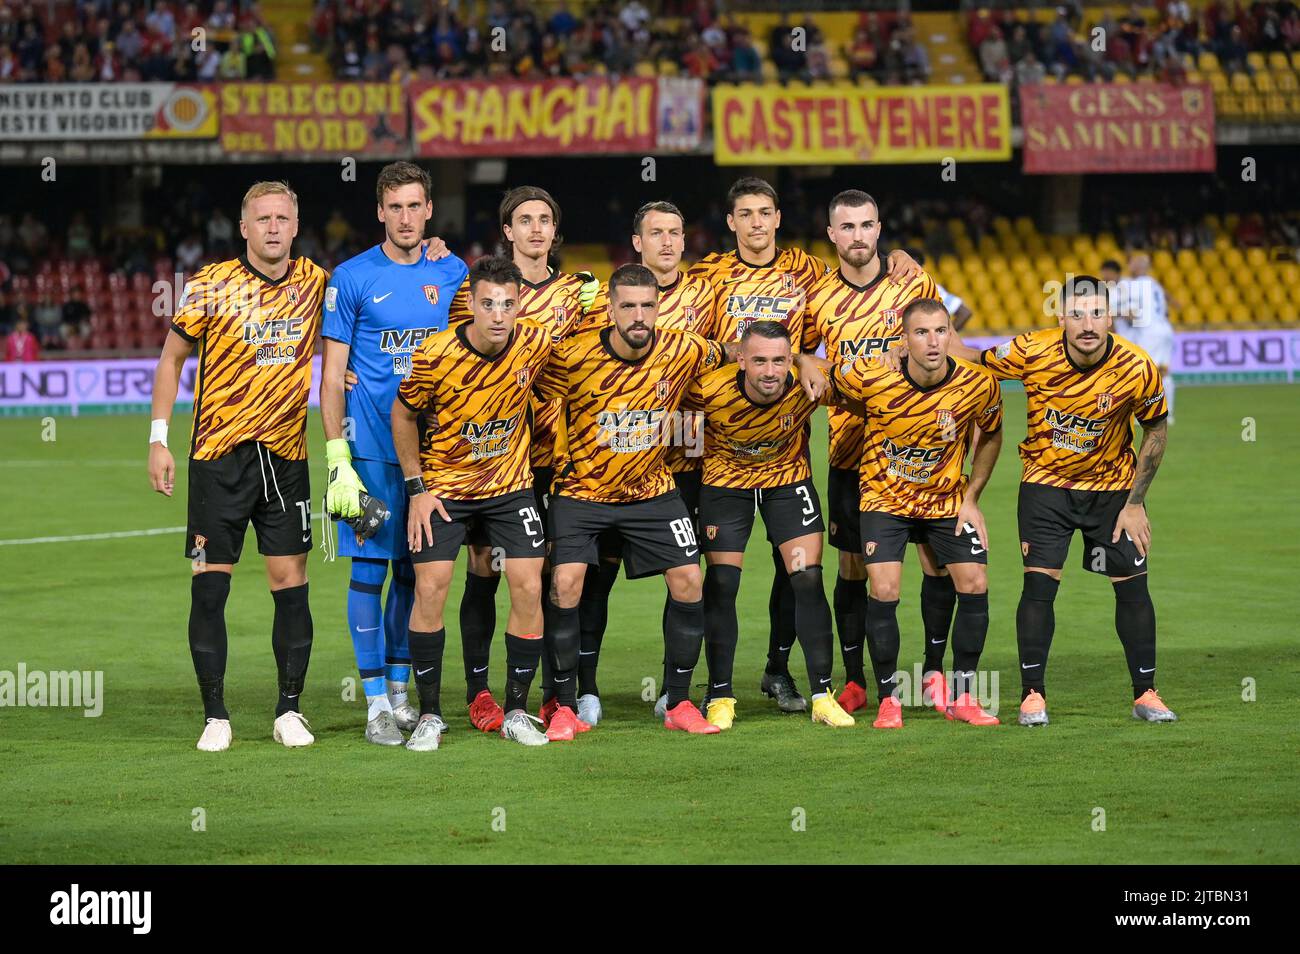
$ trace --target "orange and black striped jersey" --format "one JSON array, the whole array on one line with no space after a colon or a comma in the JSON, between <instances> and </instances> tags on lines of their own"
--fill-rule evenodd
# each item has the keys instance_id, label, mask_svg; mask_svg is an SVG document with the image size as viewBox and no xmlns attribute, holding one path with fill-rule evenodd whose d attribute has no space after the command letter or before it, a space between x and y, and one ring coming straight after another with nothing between
<instances>
[{"instance_id":1,"label":"orange and black striped jersey","mask_svg":"<svg viewBox=\"0 0 1300 954\"><path fill-rule=\"evenodd\" d=\"M788 373L784 395L766 405L754 401L744 389L744 372L729 365L714 370L698 378L687 391L682 407L702 413L704 420L704 484L731 489L775 488L806 480L810 478L809 446L810 418L816 407L808 398L794 373Z\"/></svg>"},{"instance_id":2,"label":"orange and black striped jersey","mask_svg":"<svg viewBox=\"0 0 1300 954\"><path fill-rule=\"evenodd\" d=\"M557 470L553 493L599 502L618 503L646 500L667 492L676 486L664 462L667 444L685 439L679 406L693 378L724 363L723 347L694 333L656 330L649 353L634 362L620 357L611 347L610 336L616 333L612 326L576 335L558 345L536 388L543 399L562 402L564 417L561 427L562 443L557 450Z\"/></svg>"},{"instance_id":3,"label":"orange and black striped jersey","mask_svg":"<svg viewBox=\"0 0 1300 954\"><path fill-rule=\"evenodd\" d=\"M305 428L315 342L319 334L327 272L303 256L290 260L285 276L275 281L255 270L244 257L204 266L187 283L171 329L188 341L201 343L190 458L213 461L247 441L256 441L284 459L301 460L307 457Z\"/></svg>"},{"instance_id":4,"label":"orange and black striped jersey","mask_svg":"<svg viewBox=\"0 0 1300 954\"><path fill-rule=\"evenodd\" d=\"M716 312L713 286L701 276L679 272L674 282L667 286L659 286L659 298L655 328L676 331L689 331L711 339L719 338L718 317ZM698 448L702 435L694 432L689 440L675 443L667 449L666 464L673 473L700 469L702 457L688 454L688 448ZM582 325L583 330L603 327L610 323L608 308L608 286L606 282L601 287L592 308L587 314Z\"/></svg>"},{"instance_id":5,"label":"orange and black striped jersey","mask_svg":"<svg viewBox=\"0 0 1300 954\"><path fill-rule=\"evenodd\" d=\"M532 487L529 408L533 383L551 354L553 343L550 330L534 322L517 321L509 345L491 358L477 351L467 339L468 322L430 336L413 355L411 371L398 388L398 399L420 416L420 462L425 484L434 495L459 500L492 497Z\"/></svg>"},{"instance_id":6,"label":"orange and black striped jersey","mask_svg":"<svg viewBox=\"0 0 1300 954\"><path fill-rule=\"evenodd\" d=\"M799 347L806 311L806 298L816 281L829 271L826 263L797 248L778 249L776 257L770 264L761 266L748 263L734 250L707 256L691 268L688 274L705 278L714 288L719 318L718 339L724 342L738 340L746 328L755 321L766 320L777 321L788 328L795 348Z\"/></svg>"},{"instance_id":7,"label":"orange and black striped jersey","mask_svg":"<svg viewBox=\"0 0 1300 954\"><path fill-rule=\"evenodd\" d=\"M873 359L860 359L851 365L835 365L831 382L843 395L863 403L866 414L866 439L860 463L860 511L879 511L905 517L935 519L957 515L968 483L963 468L974 426L990 434L1000 429L1002 420L1000 384L992 374L977 365L949 357L948 371L942 382L926 387L914 383L905 364L898 372Z\"/></svg>"},{"instance_id":8,"label":"orange and black striped jersey","mask_svg":"<svg viewBox=\"0 0 1300 954\"><path fill-rule=\"evenodd\" d=\"M1102 361L1086 369L1076 365L1066 350L1064 332L1058 328L1026 333L982 353L982 362L997 378L1022 380L1027 396L1028 433L1019 447L1023 465L1022 481L1062 488L1095 491L1131 489L1134 477L1136 456L1133 449L1132 417L1150 426L1168 415L1162 380L1154 361L1138 346L1118 336L1110 334Z\"/></svg>"},{"instance_id":9,"label":"orange and black striped jersey","mask_svg":"<svg viewBox=\"0 0 1300 954\"><path fill-rule=\"evenodd\" d=\"M557 341L574 333L583 317L578 295L583 281L572 274L553 271L546 280L535 284L526 280L521 285L516 318L541 324L549 329L553 338ZM533 407L533 430L531 456L531 467L553 467L557 423L560 417L559 403L536 402ZM468 280L455 295L449 309L449 327L473 318L469 303Z\"/></svg>"},{"instance_id":10,"label":"orange and black striped jersey","mask_svg":"<svg viewBox=\"0 0 1300 954\"><path fill-rule=\"evenodd\" d=\"M801 350L812 353L824 342L827 360L837 363L851 363L861 358L877 358L902 338L901 315L906 305L919 298L937 298L934 280L924 271L904 287L885 280L887 265L882 260L880 275L864 286L853 285L837 269L818 281L809 296ZM828 412L829 442L828 465L835 468L856 469L860 460L864 435L862 418L845 410L832 407Z\"/></svg>"}]
</instances>

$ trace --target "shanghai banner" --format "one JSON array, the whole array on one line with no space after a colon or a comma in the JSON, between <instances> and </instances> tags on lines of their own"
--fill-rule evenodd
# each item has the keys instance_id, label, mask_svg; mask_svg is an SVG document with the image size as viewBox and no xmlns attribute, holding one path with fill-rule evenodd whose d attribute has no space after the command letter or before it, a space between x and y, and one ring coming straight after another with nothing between
<instances>
[{"instance_id":1,"label":"shanghai banner","mask_svg":"<svg viewBox=\"0 0 1300 954\"><path fill-rule=\"evenodd\" d=\"M1011 158L1011 119L1007 89L997 85L899 87L722 85L714 88L712 101L715 161L721 165L754 164L836 164L937 162L948 158L969 161L997 161Z\"/></svg>"},{"instance_id":2,"label":"shanghai banner","mask_svg":"<svg viewBox=\"0 0 1300 954\"><path fill-rule=\"evenodd\" d=\"M167 138L214 138L217 134L216 98L212 87L165 83L107 83L99 84L0 84L0 139L34 141L81 140L123 140Z\"/></svg>"},{"instance_id":3,"label":"shanghai banner","mask_svg":"<svg viewBox=\"0 0 1300 954\"><path fill-rule=\"evenodd\" d=\"M699 145L702 120L702 87L697 80L660 87L663 81L650 78L626 78L616 83L601 79L581 81L565 79L537 81L463 81L410 84L415 153L421 157L550 156L562 154L634 153L665 149L687 150Z\"/></svg>"},{"instance_id":4,"label":"shanghai banner","mask_svg":"<svg viewBox=\"0 0 1300 954\"><path fill-rule=\"evenodd\" d=\"M408 129L405 92L400 85L384 83L229 83L221 86L221 146L226 153L271 153L322 156L398 156L406 154Z\"/></svg>"},{"instance_id":5,"label":"shanghai banner","mask_svg":"<svg viewBox=\"0 0 1300 954\"><path fill-rule=\"evenodd\" d=\"M1215 124L1213 94L1208 84L1171 85L1148 83L1121 85L1101 83L1059 86L1041 85L1020 88L1021 118L1024 131L1024 170L1025 174L1215 171Z\"/></svg>"}]
</instances>

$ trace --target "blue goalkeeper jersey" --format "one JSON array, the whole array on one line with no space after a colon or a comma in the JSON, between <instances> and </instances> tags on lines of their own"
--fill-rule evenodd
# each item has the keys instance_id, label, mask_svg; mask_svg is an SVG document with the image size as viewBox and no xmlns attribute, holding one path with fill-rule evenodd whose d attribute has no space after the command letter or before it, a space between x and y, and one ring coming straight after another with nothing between
<instances>
[{"instance_id":1,"label":"blue goalkeeper jersey","mask_svg":"<svg viewBox=\"0 0 1300 954\"><path fill-rule=\"evenodd\" d=\"M341 264L334 272L325 291L322 336L351 346L348 366L360 380L346 397L346 414L352 423L350 446L354 457L397 463L391 432L390 411L400 383L410 372L412 354L426 338L447 328L449 305L468 274L468 267L459 257L451 256L432 262L423 258L411 265L396 264L377 245Z\"/></svg>"}]
</instances>

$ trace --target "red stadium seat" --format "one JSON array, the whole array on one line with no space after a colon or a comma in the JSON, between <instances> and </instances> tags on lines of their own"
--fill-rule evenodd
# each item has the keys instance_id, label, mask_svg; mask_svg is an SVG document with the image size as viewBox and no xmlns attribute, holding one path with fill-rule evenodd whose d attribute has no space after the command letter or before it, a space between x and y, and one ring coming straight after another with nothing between
<instances>
[{"instance_id":1,"label":"red stadium seat","mask_svg":"<svg viewBox=\"0 0 1300 954\"><path fill-rule=\"evenodd\" d=\"M130 287L134 290L138 291L142 290L147 291L152 287L153 282L152 278L148 274L140 272L134 272L130 278Z\"/></svg>"},{"instance_id":2,"label":"red stadium seat","mask_svg":"<svg viewBox=\"0 0 1300 954\"><path fill-rule=\"evenodd\" d=\"M108 277L108 286L111 291L120 291L126 289L128 285L127 277L122 271L113 271Z\"/></svg>"},{"instance_id":3,"label":"red stadium seat","mask_svg":"<svg viewBox=\"0 0 1300 954\"><path fill-rule=\"evenodd\" d=\"M116 338L108 332L98 331L94 331L89 338L89 348L92 350L110 350L116 347Z\"/></svg>"},{"instance_id":4,"label":"red stadium seat","mask_svg":"<svg viewBox=\"0 0 1300 954\"><path fill-rule=\"evenodd\" d=\"M154 263L154 275L158 278L165 278L170 279L174 271L174 265L173 260L169 257L158 257Z\"/></svg>"}]
</instances>

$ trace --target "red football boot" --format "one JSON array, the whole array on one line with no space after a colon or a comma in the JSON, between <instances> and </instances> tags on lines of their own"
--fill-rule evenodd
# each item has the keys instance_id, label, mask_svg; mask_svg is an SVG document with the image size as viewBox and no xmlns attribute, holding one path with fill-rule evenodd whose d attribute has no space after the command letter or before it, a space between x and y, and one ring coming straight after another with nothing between
<instances>
[{"instance_id":1,"label":"red football boot","mask_svg":"<svg viewBox=\"0 0 1300 954\"><path fill-rule=\"evenodd\" d=\"M837 700L841 708L846 712L851 713L867 706L868 700L865 688L856 682L849 680L839 695Z\"/></svg>"},{"instance_id":2,"label":"red football boot","mask_svg":"<svg viewBox=\"0 0 1300 954\"><path fill-rule=\"evenodd\" d=\"M543 703L540 708L538 713L538 717L543 725L548 725L552 717L554 716L559 704L558 697L552 697L551 699Z\"/></svg>"},{"instance_id":3,"label":"red football boot","mask_svg":"<svg viewBox=\"0 0 1300 954\"><path fill-rule=\"evenodd\" d=\"M469 708L469 717L473 726L483 732L495 732L502 727L504 720L504 711L492 696L490 690L482 690L475 697Z\"/></svg>"},{"instance_id":4,"label":"red football boot","mask_svg":"<svg viewBox=\"0 0 1300 954\"><path fill-rule=\"evenodd\" d=\"M575 711L567 706L556 706L545 734L550 741L572 741L577 734L591 730L591 725L577 718Z\"/></svg>"},{"instance_id":5,"label":"red football boot","mask_svg":"<svg viewBox=\"0 0 1300 954\"><path fill-rule=\"evenodd\" d=\"M881 702L879 707L877 717L873 723L873 727L879 729L901 729L903 726L901 702L891 694Z\"/></svg>"},{"instance_id":6,"label":"red football boot","mask_svg":"<svg viewBox=\"0 0 1300 954\"><path fill-rule=\"evenodd\" d=\"M931 671L923 676L923 688L922 705L933 708L938 712L946 715L951 702L947 683L944 674L938 671Z\"/></svg>"},{"instance_id":7,"label":"red football boot","mask_svg":"<svg viewBox=\"0 0 1300 954\"><path fill-rule=\"evenodd\" d=\"M962 693L948 708L945 714L947 719L965 722L974 725L1000 725L1000 720L981 708L976 700L968 693Z\"/></svg>"},{"instance_id":8,"label":"red football boot","mask_svg":"<svg viewBox=\"0 0 1300 954\"><path fill-rule=\"evenodd\" d=\"M679 730L694 734L715 734L721 731L719 727L707 721L701 714L698 708L687 698L665 713L664 727L671 730Z\"/></svg>"}]
</instances>

